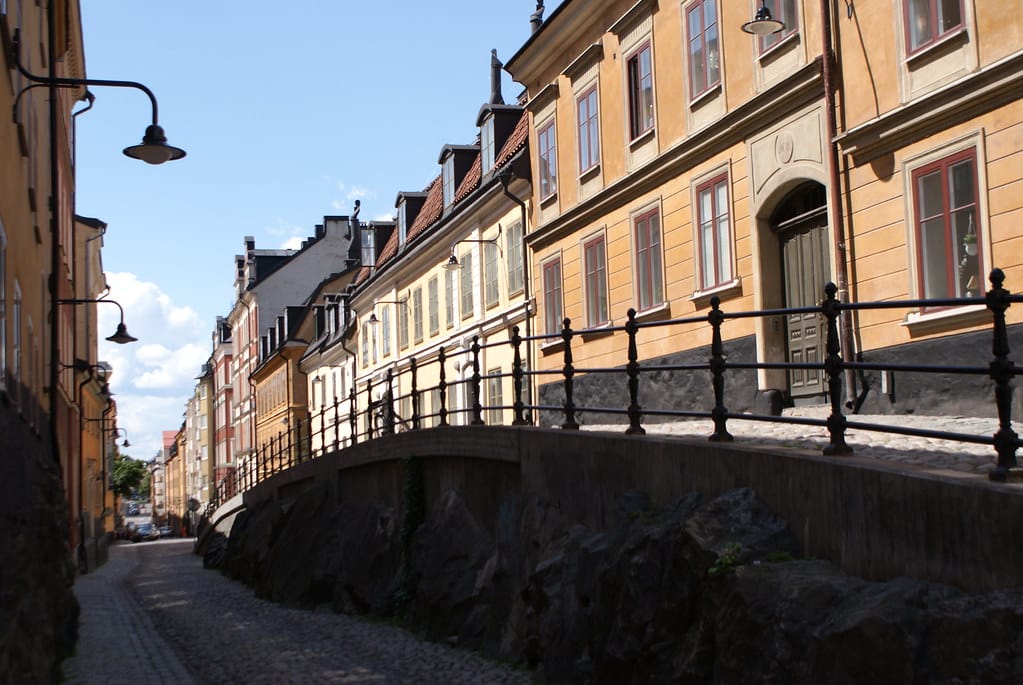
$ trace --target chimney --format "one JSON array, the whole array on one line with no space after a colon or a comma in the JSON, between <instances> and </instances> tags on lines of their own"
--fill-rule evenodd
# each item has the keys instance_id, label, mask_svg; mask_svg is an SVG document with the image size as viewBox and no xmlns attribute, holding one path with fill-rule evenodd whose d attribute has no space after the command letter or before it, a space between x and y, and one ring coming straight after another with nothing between
<instances>
[{"instance_id":1,"label":"chimney","mask_svg":"<svg viewBox=\"0 0 1023 685\"><path fill-rule=\"evenodd\" d=\"M538 0L535 12L530 16L531 32L534 33L542 26L544 7L543 0Z\"/></svg>"},{"instance_id":2,"label":"chimney","mask_svg":"<svg viewBox=\"0 0 1023 685\"><path fill-rule=\"evenodd\" d=\"M503 65L496 55L496 49L492 49L491 56L491 92L489 104L497 104L501 105L505 104L501 92L501 72Z\"/></svg>"}]
</instances>

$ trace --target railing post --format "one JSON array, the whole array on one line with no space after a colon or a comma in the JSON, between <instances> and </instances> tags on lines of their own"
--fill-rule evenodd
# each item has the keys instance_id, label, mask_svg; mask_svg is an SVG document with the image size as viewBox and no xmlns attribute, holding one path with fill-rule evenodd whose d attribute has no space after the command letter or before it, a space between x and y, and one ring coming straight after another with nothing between
<instances>
[{"instance_id":1,"label":"railing post","mask_svg":"<svg viewBox=\"0 0 1023 685\"><path fill-rule=\"evenodd\" d=\"M289 423L287 431L288 440L287 449L287 467L290 468L296 463L297 438L293 436L292 428ZM299 430L297 424L295 427L295 431ZM282 466L284 466L284 462L282 459Z\"/></svg>"},{"instance_id":2,"label":"railing post","mask_svg":"<svg viewBox=\"0 0 1023 685\"><path fill-rule=\"evenodd\" d=\"M284 453L283 436L279 430L277 436L277 446L276 455L271 454L271 460L270 473L273 474L280 470L275 467L276 464L280 464L283 468Z\"/></svg>"},{"instance_id":3,"label":"railing post","mask_svg":"<svg viewBox=\"0 0 1023 685\"><path fill-rule=\"evenodd\" d=\"M520 328L513 325L511 343L513 347L513 366L512 370L514 399L513 406L513 420L512 425L526 425L526 421L524 417L524 404L522 401L522 385L523 373L521 351L521 337L519 334Z\"/></svg>"},{"instance_id":4,"label":"railing post","mask_svg":"<svg viewBox=\"0 0 1023 685\"><path fill-rule=\"evenodd\" d=\"M724 371L726 367L726 358L724 354L721 332L721 325L724 319L724 315L720 308L720 299L717 295L711 298L711 310L708 314L708 320L712 327L712 338L710 366L715 405L712 410L712 419L714 423L714 431L708 440L728 442L732 441L733 437L727 430L728 411L724 404Z\"/></svg>"},{"instance_id":5,"label":"railing post","mask_svg":"<svg viewBox=\"0 0 1023 685\"><path fill-rule=\"evenodd\" d=\"M992 286L985 296L987 306L993 316L993 334L992 351L995 359L990 363L990 376L995 382L995 397L1000 427L994 436L994 446L998 455L996 467L988 474L989 480L1003 482L1007 480L1010 470L1018 466L1016 455L1018 436L1011 428L1011 418L1012 389L1010 383L1015 374L1013 362L1008 357L1010 350L1005 319L1005 312L1010 305L1009 299L1009 291L1003 287L1005 274L1001 269L996 268L991 271L989 278Z\"/></svg>"},{"instance_id":6,"label":"railing post","mask_svg":"<svg viewBox=\"0 0 1023 685\"><path fill-rule=\"evenodd\" d=\"M357 393L354 382L349 395L349 416L350 440L352 445L357 444ZM337 440L338 425L335 421L335 439Z\"/></svg>"},{"instance_id":7,"label":"railing post","mask_svg":"<svg viewBox=\"0 0 1023 685\"><path fill-rule=\"evenodd\" d=\"M321 456L326 453L325 429L325 417L326 405L322 404L320 412L320 454ZM335 450L336 448L336 431L335 433ZM336 423L336 408L335 410L335 425ZM335 399L335 408L336 406L336 397Z\"/></svg>"},{"instance_id":8,"label":"railing post","mask_svg":"<svg viewBox=\"0 0 1023 685\"><path fill-rule=\"evenodd\" d=\"M636 320L636 312L634 308L630 308L627 313L628 319L626 326L626 330L628 337L628 355L627 372L629 397L630 401L627 411L630 423L625 433L631 435L641 435L647 433L641 425L641 407L638 402L638 386L639 374L638 353L636 339L638 324Z\"/></svg>"},{"instance_id":9,"label":"railing post","mask_svg":"<svg viewBox=\"0 0 1023 685\"><path fill-rule=\"evenodd\" d=\"M439 425L444 426L448 425L447 418L448 414L446 406L446 379L445 368L446 354L444 348L440 347L438 351L439 376L438 391L440 403L439 414Z\"/></svg>"},{"instance_id":10,"label":"railing post","mask_svg":"<svg viewBox=\"0 0 1023 685\"><path fill-rule=\"evenodd\" d=\"M481 379L479 359L480 351L479 336L473 336L471 348L472 356L472 387L473 397L471 425L483 425L481 397Z\"/></svg>"},{"instance_id":11,"label":"railing post","mask_svg":"<svg viewBox=\"0 0 1023 685\"><path fill-rule=\"evenodd\" d=\"M373 402L372 399L372 379L368 377L366 388L367 403L366 418L368 426L366 440L373 440L373 433L374 423L372 413Z\"/></svg>"},{"instance_id":12,"label":"railing post","mask_svg":"<svg viewBox=\"0 0 1023 685\"><path fill-rule=\"evenodd\" d=\"M419 430L421 426L420 423L420 412L418 388L417 373L417 362L415 357L411 357L410 362L411 384L412 430Z\"/></svg>"},{"instance_id":13,"label":"railing post","mask_svg":"<svg viewBox=\"0 0 1023 685\"><path fill-rule=\"evenodd\" d=\"M333 445L336 452L339 448L340 443L339 436L339 398L334 394L333 401L333 410L334 418L333 422L334 428L334 438ZM350 404L354 407L354 401ZM353 390L354 392L354 385Z\"/></svg>"},{"instance_id":14,"label":"railing post","mask_svg":"<svg viewBox=\"0 0 1023 685\"><path fill-rule=\"evenodd\" d=\"M565 400L564 404L565 420L561 425L561 429L577 430L579 426L575 419L575 405L573 400L574 376L575 371L572 362L571 341L573 334L570 324L570 319L566 317L563 321L562 337L564 342L564 359L563 372L565 387Z\"/></svg>"},{"instance_id":15,"label":"railing post","mask_svg":"<svg viewBox=\"0 0 1023 685\"><path fill-rule=\"evenodd\" d=\"M389 367L386 373L386 389L382 401L382 408L384 423L384 428L387 434L395 434L395 423L393 403L393 370Z\"/></svg>"},{"instance_id":16,"label":"railing post","mask_svg":"<svg viewBox=\"0 0 1023 685\"><path fill-rule=\"evenodd\" d=\"M841 410L842 396L842 373L844 365L840 355L839 334L838 329L839 303L836 298L837 286L829 282L825 287L826 298L821 305L822 314L828 319L825 363L824 368L827 375L831 410L827 423L831 441L823 450L823 454L829 456L847 455L852 453L852 448L845 443L845 433L847 421Z\"/></svg>"}]
</instances>

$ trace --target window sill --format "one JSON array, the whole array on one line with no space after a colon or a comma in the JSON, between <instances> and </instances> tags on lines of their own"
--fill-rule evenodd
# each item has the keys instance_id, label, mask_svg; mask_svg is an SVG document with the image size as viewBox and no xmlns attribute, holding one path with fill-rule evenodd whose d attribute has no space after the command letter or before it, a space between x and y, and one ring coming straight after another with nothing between
<instances>
[{"instance_id":1,"label":"window sill","mask_svg":"<svg viewBox=\"0 0 1023 685\"><path fill-rule=\"evenodd\" d=\"M940 51L951 43L962 40L965 43L968 39L966 26L962 26L957 29L945 35L907 55L905 61L907 67L913 68L915 64Z\"/></svg>"},{"instance_id":2,"label":"window sill","mask_svg":"<svg viewBox=\"0 0 1023 685\"><path fill-rule=\"evenodd\" d=\"M780 41L758 55L758 60L762 66L764 62L770 61L777 55L798 42L800 35L798 31L794 31L780 40Z\"/></svg>"},{"instance_id":3,"label":"window sill","mask_svg":"<svg viewBox=\"0 0 1023 685\"><path fill-rule=\"evenodd\" d=\"M578 178L580 183L584 183L590 180L598 175L600 171L600 164L598 163L581 172Z\"/></svg>"},{"instance_id":4,"label":"window sill","mask_svg":"<svg viewBox=\"0 0 1023 685\"><path fill-rule=\"evenodd\" d=\"M629 142L630 150L634 150L652 139L655 134L656 127L652 127Z\"/></svg>"},{"instance_id":5,"label":"window sill","mask_svg":"<svg viewBox=\"0 0 1023 685\"><path fill-rule=\"evenodd\" d=\"M635 318L636 322L643 322L667 319L671 317L670 307L670 303L666 301L636 313Z\"/></svg>"},{"instance_id":6,"label":"window sill","mask_svg":"<svg viewBox=\"0 0 1023 685\"><path fill-rule=\"evenodd\" d=\"M564 341L561 339L557 339L541 344L539 348L540 352L545 356L557 353L564 349Z\"/></svg>"},{"instance_id":7,"label":"window sill","mask_svg":"<svg viewBox=\"0 0 1023 685\"><path fill-rule=\"evenodd\" d=\"M590 327L577 332L576 333L585 341L596 339L608 336L613 334L613 322L609 321L593 327Z\"/></svg>"},{"instance_id":8,"label":"window sill","mask_svg":"<svg viewBox=\"0 0 1023 685\"><path fill-rule=\"evenodd\" d=\"M901 324L907 327L912 337L938 332L942 332L991 322L990 312L985 305L977 304L936 310L924 312L910 312Z\"/></svg>"},{"instance_id":9,"label":"window sill","mask_svg":"<svg viewBox=\"0 0 1023 685\"><path fill-rule=\"evenodd\" d=\"M741 277L726 283L704 290L694 292L690 297L690 301L694 302L697 308L707 307L714 296L718 296L721 300L725 300L742 295L742 286Z\"/></svg>"},{"instance_id":10,"label":"window sill","mask_svg":"<svg viewBox=\"0 0 1023 685\"><path fill-rule=\"evenodd\" d=\"M718 82L699 95L693 97L690 101L689 105L691 110L697 109L708 102L716 98L721 92L722 85L720 79Z\"/></svg>"},{"instance_id":11,"label":"window sill","mask_svg":"<svg viewBox=\"0 0 1023 685\"><path fill-rule=\"evenodd\" d=\"M549 206L555 202L557 198L557 191L539 200L541 208L545 208Z\"/></svg>"}]
</instances>

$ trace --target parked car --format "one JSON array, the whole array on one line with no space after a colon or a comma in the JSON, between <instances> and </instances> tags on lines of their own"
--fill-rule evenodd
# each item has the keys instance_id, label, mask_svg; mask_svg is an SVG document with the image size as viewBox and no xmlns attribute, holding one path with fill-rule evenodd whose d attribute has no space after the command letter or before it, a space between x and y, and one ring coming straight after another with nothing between
<instances>
[{"instance_id":1,"label":"parked car","mask_svg":"<svg viewBox=\"0 0 1023 685\"><path fill-rule=\"evenodd\" d=\"M173 537L173 530L171 526L165 526L167 525L159 527L158 531L161 538L166 538Z\"/></svg>"},{"instance_id":2,"label":"parked car","mask_svg":"<svg viewBox=\"0 0 1023 685\"><path fill-rule=\"evenodd\" d=\"M131 539L133 543L135 542L156 540L160 538L160 534L156 527L150 523L144 523L136 527L132 535Z\"/></svg>"}]
</instances>

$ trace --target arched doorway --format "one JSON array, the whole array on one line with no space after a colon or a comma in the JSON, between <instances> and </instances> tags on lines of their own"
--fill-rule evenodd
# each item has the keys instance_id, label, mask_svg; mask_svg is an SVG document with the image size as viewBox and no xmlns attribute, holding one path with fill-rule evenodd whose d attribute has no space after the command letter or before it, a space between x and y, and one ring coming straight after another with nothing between
<instances>
[{"instance_id":1,"label":"arched doorway","mask_svg":"<svg viewBox=\"0 0 1023 685\"><path fill-rule=\"evenodd\" d=\"M782 296L783 307L790 308L813 307L824 297L824 285L831 280L826 188L817 182L807 182L793 190L780 204L772 217L771 224L779 242ZM786 360L793 363L819 363L825 358L826 326L824 319L816 312L785 316ZM827 389L823 372L818 369L792 369L788 375L788 390L794 404L808 404L820 401Z\"/></svg>"}]
</instances>

